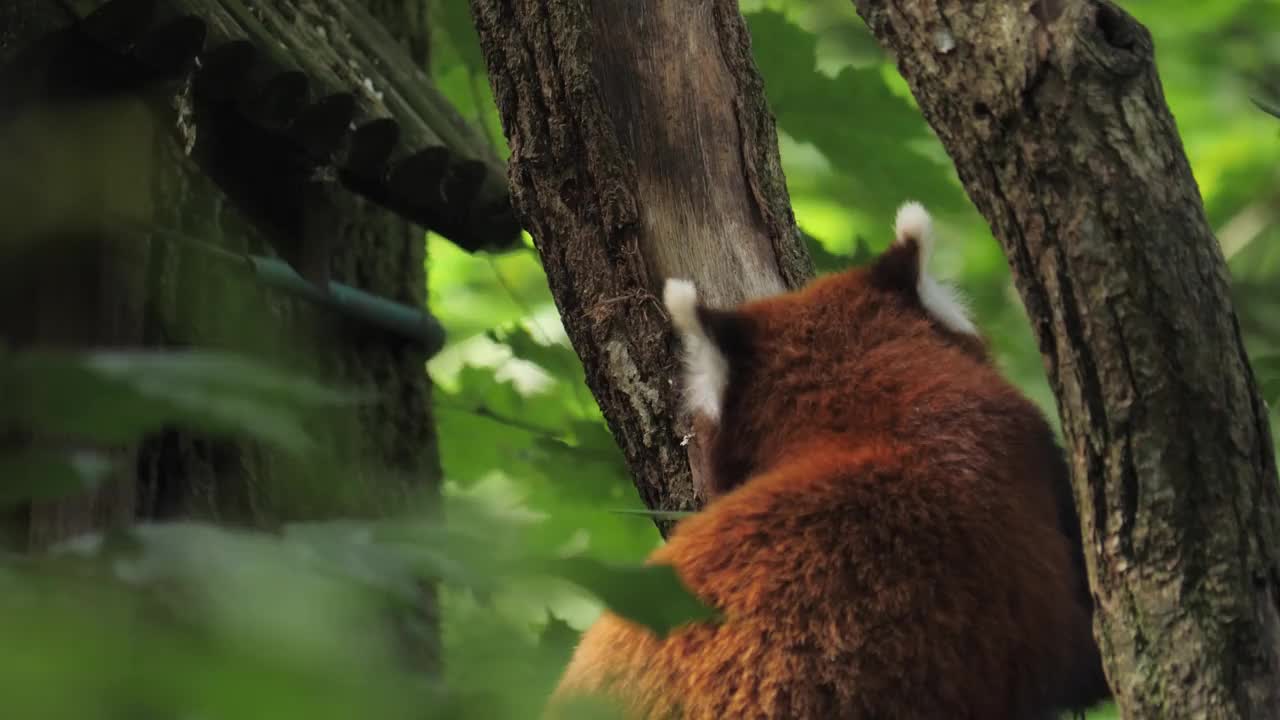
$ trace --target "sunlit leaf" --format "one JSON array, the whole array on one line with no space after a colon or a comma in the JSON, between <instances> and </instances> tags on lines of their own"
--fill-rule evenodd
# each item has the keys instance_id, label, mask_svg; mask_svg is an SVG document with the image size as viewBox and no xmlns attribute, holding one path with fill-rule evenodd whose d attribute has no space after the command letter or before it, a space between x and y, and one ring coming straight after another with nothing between
<instances>
[{"instance_id":1,"label":"sunlit leaf","mask_svg":"<svg viewBox=\"0 0 1280 720\"><path fill-rule=\"evenodd\" d=\"M560 379L569 382L580 384L584 382L581 361L571 347L559 344L547 344L539 341L523 327L517 326L489 332L491 338L509 347L515 357L534 363Z\"/></svg>"}]
</instances>

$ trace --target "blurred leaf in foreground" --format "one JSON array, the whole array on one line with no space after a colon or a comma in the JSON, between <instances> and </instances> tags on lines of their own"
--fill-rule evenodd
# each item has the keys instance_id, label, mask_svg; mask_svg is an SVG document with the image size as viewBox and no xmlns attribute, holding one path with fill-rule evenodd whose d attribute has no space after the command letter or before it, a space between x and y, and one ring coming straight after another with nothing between
<instances>
[{"instance_id":1,"label":"blurred leaf in foreground","mask_svg":"<svg viewBox=\"0 0 1280 720\"><path fill-rule=\"evenodd\" d=\"M0 455L0 507L17 502L51 499L93 489L107 477L113 466L111 460L103 454L87 450L54 451L29 449L10 455Z\"/></svg>"},{"instance_id":2,"label":"blurred leaf in foreground","mask_svg":"<svg viewBox=\"0 0 1280 720\"><path fill-rule=\"evenodd\" d=\"M439 718L421 708L433 706L426 686L399 669L383 603L365 588L333 575L305 547L263 534L226 530L194 523L178 523L83 537L64 545L50 556L12 566L11 572L0 572L0 635L6 639L0 654L0 686L12 717L66 718L173 717L240 718Z\"/></svg>"},{"instance_id":3,"label":"blurred leaf in foreground","mask_svg":"<svg viewBox=\"0 0 1280 720\"><path fill-rule=\"evenodd\" d=\"M503 586L508 600L529 594L548 579L571 583L600 598L612 611L662 634L686 623L716 617L684 587L671 567L606 564L586 557L553 559L525 532L542 520L466 500L453 503L447 520L425 517L367 522L339 521L288 526L283 535L226 529L198 522L154 524L79 538L61 546L51 560L36 564L39 574L59 583L93 581L66 595L65 612L87 615L102 594L124 602L123 615L146 619L147 628L130 647L140 667L163 667L182 676L170 679L182 693L152 698L148 676L111 675L109 693L97 696L108 705L142 698L162 710L216 710L216 716L239 707L230 686L211 681L209 697L191 685L206 670L229 682L247 682L224 667L251 655L257 671L269 676L289 675L294 679L281 687L294 694L310 683L326 686L321 692L352 708L364 687L381 694L413 679L396 661L396 613L422 601L420 579L441 578L447 587L487 590ZM446 686L437 701L455 717L519 717L550 688L571 651L575 633L564 622L548 617L531 642L477 614L487 628L468 629L467 637L485 639L451 676L473 678L463 687ZM382 705L395 718L411 696L422 702L430 688L421 686ZM68 660L63 649L40 655L46 668ZM267 704L284 703L271 689L253 683ZM26 697L27 709L46 711L57 706ZM502 667L505 692L491 686L495 667ZM109 650L86 660L111 664ZM29 611L48 614L49 609L34 600ZM352 673L356 673L330 688L330 677ZM0 668L17 661L0 652ZM129 633L134 623L111 619Z\"/></svg>"},{"instance_id":4,"label":"blurred leaf in foreground","mask_svg":"<svg viewBox=\"0 0 1280 720\"><path fill-rule=\"evenodd\" d=\"M302 453L313 447L302 423L309 411L351 402L354 398L233 354L203 351L62 353L35 351L0 356L0 395L7 399L0 411L0 420L33 431L109 443L127 442L171 424L214 433L253 436L291 452Z\"/></svg>"}]
</instances>

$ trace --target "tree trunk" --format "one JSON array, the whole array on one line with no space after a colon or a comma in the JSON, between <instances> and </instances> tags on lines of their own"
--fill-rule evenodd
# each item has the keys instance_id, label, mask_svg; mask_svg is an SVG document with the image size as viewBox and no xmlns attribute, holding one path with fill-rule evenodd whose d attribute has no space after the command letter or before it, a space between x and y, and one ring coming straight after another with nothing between
<instances>
[{"instance_id":1,"label":"tree trunk","mask_svg":"<svg viewBox=\"0 0 1280 720\"><path fill-rule=\"evenodd\" d=\"M321 308L268 291L236 269L209 263L209 256L161 238L169 233L240 252L266 244L259 229L187 157L183 142L199 130L168 127L136 101L137 111L107 143L123 150L84 158L89 190L100 208L161 233L80 240L77 245L32 251L26 273L7 267L5 289L14 298L0 321L0 337L16 345L54 345L76 347L206 347L234 349L294 367L338 385L374 389L380 401L361 409L358 416L327 418L316 426L344 466L341 484L385 483L392 474L409 486L433 485L440 474L430 407L430 384L423 371L426 350L392 337L331 321ZM29 545L37 548L72 534L137 517L146 519L193 516L262 525L341 509L285 507L271 476L296 470L253 445L165 435L137 448L137 478L121 478L125 491L112 486L99 492L122 500L68 524L67 509L90 502L86 497L34 507L31 512ZM385 210L346 193L336 193L341 203L339 241L328 263L332 279L414 308L426 304L423 230ZM71 23L68 12L37 14L50 3L26 3L0 46L0 57L8 57L47 32ZM366 506L376 491L390 489L395 498L381 498L386 507L402 507L401 489L365 487L335 493ZM388 20L398 23L406 45L411 40L390 3L383 3ZM38 168L33 183L45 178ZM117 167L137 168L131 175Z\"/></svg>"},{"instance_id":2,"label":"tree trunk","mask_svg":"<svg viewBox=\"0 0 1280 720\"><path fill-rule=\"evenodd\" d=\"M0 261L0 345L84 348L121 347L231 349L281 364L334 385L374 391L377 401L315 420L324 457L295 460L247 441L205 437L175 429L118 450L122 470L99 490L76 497L36 503L13 516L0 518L7 544L34 551L74 535L138 521L193 518L261 527L338 515L377 515L406 507L405 498L434 494L441 475L425 365L428 350L409 341L337 322L316 306L268 291L240 270L209 263L209 255L160 238L177 234L216 247L242 251L263 239L258 229L189 159L180 137L209 129L168 127L143 109L122 134L101 145L121 151L85 157L86 193L99 207L157 232L120 236L110 233L72 245L38 246L22 258ZM342 193L340 244L328 262L333 280L417 308L425 307L424 232L386 210ZM49 31L70 25L73 16L48 1L24 2L1 12L0 60L5 60ZM438 647L418 633L405 649L415 667L437 667ZM406 29L390 0L380 5L406 44L425 49L425 40ZM434 588L424 588L420 623L435 625ZM37 167L30 170L36 184L55 171Z\"/></svg>"},{"instance_id":3,"label":"tree trunk","mask_svg":"<svg viewBox=\"0 0 1280 720\"><path fill-rule=\"evenodd\" d=\"M955 161L965 187L1002 244L1035 329L1058 402L1071 458L1091 581L1099 607L1095 629L1119 706L1127 718L1280 718L1280 565L1277 561L1280 500L1268 417L1245 354L1228 292L1229 278L1154 69L1152 41L1144 28L1106 0L959 3L923 3L883 0L853 0L860 15L897 61L926 117Z\"/></svg>"},{"instance_id":4,"label":"tree trunk","mask_svg":"<svg viewBox=\"0 0 1280 720\"><path fill-rule=\"evenodd\" d=\"M515 207L535 241L568 334L586 369L587 381L629 463L638 489L649 508L686 511L700 505L699 457L699 445L679 411L677 347L659 297L666 277L691 278L710 304L728 305L803 285L813 270L799 239L778 159L776 133L750 53L749 37L734 0L680 1L472 0L472 8L511 153L509 172Z\"/></svg>"}]
</instances>

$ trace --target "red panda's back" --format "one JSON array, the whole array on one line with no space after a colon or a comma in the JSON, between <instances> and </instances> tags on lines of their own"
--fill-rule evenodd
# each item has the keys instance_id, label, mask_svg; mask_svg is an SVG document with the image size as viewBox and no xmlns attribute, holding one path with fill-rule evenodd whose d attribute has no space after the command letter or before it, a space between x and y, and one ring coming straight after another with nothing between
<instances>
[{"instance_id":1,"label":"red panda's back","mask_svg":"<svg viewBox=\"0 0 1280 720\"><path fill-rule=\"evenodd\" d=\"M691 590L727 616L724 624L687 627L663 639L609 614L588 632L566 673L556 697L599 691L621 699L637 718L775 718L1047 720L1060 709L1089 707L1107 692L1090 626L1092 603L1085 584L1079 530L1062 455L1042 414L997 371L960 299L924 271L934 234L927 212L914 203L901 209L892 246L868 265L817 280L801 290L724 309L705 307L691 282L668 280L663 299L686 353L685 399L694 415L715 428L706 438L710 505L685 523L651 560L673 564Z\"/></svg>"},{"instance_id":2,"label":"red panda's back","mask_svg":"<svg viewBox=\"0 0 1280 720\"><path fill-rule=\"evenodd\" d=\"M705 512L686 521L652 560L672 564L693 591L726 614L723 624L685 627L663 640L615 616L606 616L586 634L558 693L605 692L628 703L635 717L732 718L979 718L994 720L1032 717L1050 705L1051 680L1068 671L1069 639L1089 622L1074 602L1066 545L1060 534L1027 510L1045 501L993 478L931 464L908 448L885 441L852 453L819 444L714 502Z\"/></svg>"}]
</instances>

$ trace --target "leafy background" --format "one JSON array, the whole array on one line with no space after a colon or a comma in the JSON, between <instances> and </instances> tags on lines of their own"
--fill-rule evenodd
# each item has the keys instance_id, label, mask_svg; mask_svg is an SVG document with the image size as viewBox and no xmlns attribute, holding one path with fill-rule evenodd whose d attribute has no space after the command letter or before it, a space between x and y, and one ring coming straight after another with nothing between
<instances>
[{"instance_id":1,"label":"leafy background","mask_svg":"<svg viewBox=\"0 0 1280 720\"><path fill-rule=\"evenodd\" d=\"M343 717L527 718L536 716L580 632L606 605L660 629L706 611L680 591L670 574L639 566L660 539L640 502L566 339L532 245L500 255L467 255L439 237L427 236L429 305L449 331L450 344L429 364L445 479L444 520L304 523L272 536L189 522L81 539L48 559L4 558L0 570L0 688L12 717L338 718ZM944 237L933 269L964 288L1003 368L1051 417L1056 415L1031 334L998 246L966 198L945 155L917 111L905 85L856 18L848 0L742 0L777 125L794 211L821 269L832 270L887 244L893 211L904 198L920 199L936 214ZM1269 0L1133 0L1123 4L1153 31L1165 90L1234 278L1242 327L1269 402L1280 396L1280 328L1274 284L1280 272L1280 122L1253 103L1280 95L1268 79L1280 65L1280 6ZM160 356L106 353L87 357L0 358L0 423L18 421L55 433L118 443L176 421L207 432L246 434L297 456L316 451L302 421L309 412L359 400L227 355L192 353ZM482 127L502 155L506 149L465 0L434 2L433 77L449 98ZM0 457L0 477L42 477L39 491L50 495L94 484L111 465L108 455L43 453ZM389 624L412 633L421 577L437 578L442 666L438 677L406 671ZM0 506L31 494L19 482L0 487ZM101 398L94 412L76 413L84 396ZM589 708L583 717L607 717L607 710Z\"/></svg>"}]
</instances>

